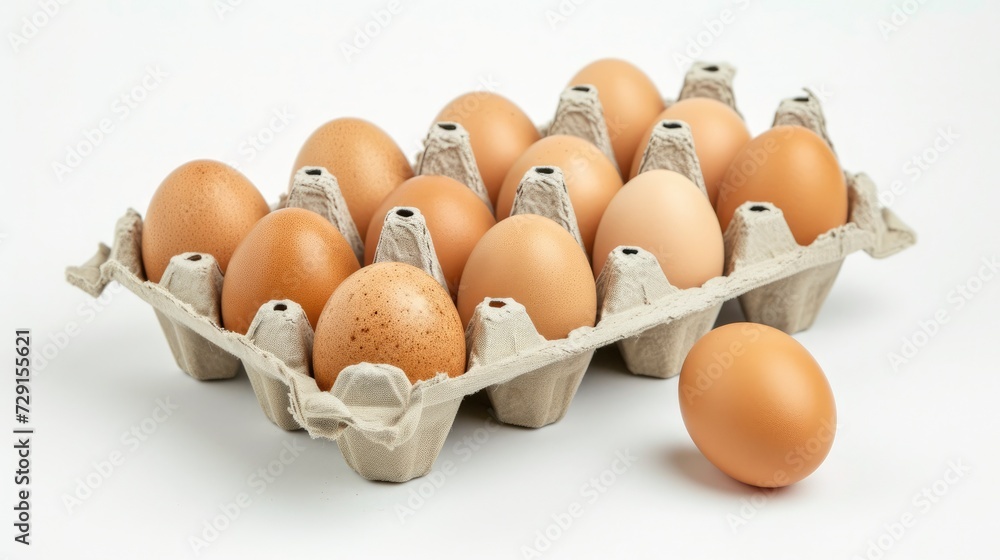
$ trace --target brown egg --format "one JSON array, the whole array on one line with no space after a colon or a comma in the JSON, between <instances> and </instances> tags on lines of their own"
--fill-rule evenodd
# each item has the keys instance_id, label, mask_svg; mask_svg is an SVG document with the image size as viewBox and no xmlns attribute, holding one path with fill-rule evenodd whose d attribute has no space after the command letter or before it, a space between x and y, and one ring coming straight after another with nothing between
<instances>
[{"instance_id":1,"label":"brown egg","mask_svg":"<svg viewBox=\"0 0 1000 560\"><path fill-rule=\"evenodd\" d=\"M711 98L687 98L676 103L658 115L640 142L632 162L630 177L634 177L637 173L646 147L657 123L666 119L686 122L691 128L694 144L709 197L714 207L717 200L719 187L731 162L751 138L745 123L738 113L726 104Z\"/></svg>"},{"instance_id":2,"label":"brown egg","mask_svg":"<svg viewBox=\"0 0 1000 560\"><path fill-rule=\"evenodd\" d=\"M437 115L435 122L450 121L459 123L469 132L471 145L479 171L493 204L495 204L501 187L508 170L525 150L540 138L538 130L528 117L517 105L500 95L483 90L462 95L452 101Z\"/></svg>"},{"instance_id":3,"label":"brown egg","mask_svg":"<svg viewBox=\"0 0 1000 560\"><path fill-rule=\"evenodd\" d=\"M159 282L171 258L185 252L197 252L211 254L217 261L222 271L226 272L233 251L258 220L269 212L269 207L257 189L242 173L223 163L210 160L196 160L181 165L165 178L153 196L145 217L141 242L143 263L147 278L153 282Z\"/></svg>"},{"instance_id":4,"label":"brown egg","mask_svg":"<svg viewBox=\"0 0 1000 560\"><path fill-rule=\"evenodd\" d=\"M319 214L299 208L286 208L275 211L259 221L235 251L228 271L224 278L221 305L223 324L228 330L245 334L261 305L271 300L289 299L301 305L311 324L315 327L328 297L343 280L359 269L359 264L350 246L341 233L329 222Z\"/></svg>"},{"instance_id":5,"label":"brown egg","mask_svg":"<svg viewBox=\"0 0 1000 560\"><path fill-rule=\"evenodd\" d=\"M463 324L467 326L477 305L487 298L512 298L525 307L538 332L548 340L565 338L573 329L596 324L596 286L586 256L571 234L549 218L527 214L513 216L501 221L486 233L469 256L459 289L457 305Z\"/></svg>"},{"instance_id":6,"label":"brown egg","mask_svg":"<svg viewBox=\"0 0 1000 560\"><path fill-rule=\"evenodd\" d=\"M635 153L645 132L655 119L664 109L664 104L661 96L655 85L643 71L628 62L616 59L602 59L589 64L577 73L570 81L569 86L582 85L592 85L596 87L608 126L608 131L618 165L623 175L628 173Z\"/></svg>"},{"instance_id":7,"label":"brown egg","mask_svg":"<svg viewBox=\"0 0 1000 560\"><path fill-rule=\"evenodd\" d=\"M441 285L420 269L404 263L384 262L368 266L351 275L334 291L324 309L315 333L313 356L314 377L323 391L330 390L343 367L363 362L389 364L401 368L412 383L432 378L439 372L454 377L464 373L466 357L464 330L452 300Z\"/></svg>"},{"instance_id":8,"label":"brown egg","mask_svg":"<svg viewBox=\"0 0 1000 560\"><path fill-rule=\"evenodd\" d=\"M405 155L389 135L372 123L357 118L341 118L329 122L318 128L307 140L301 149L292 170L292 175L303 166L317 166L325 168L336 177L352 218L360 233L366 232L372 214L385 196L405 180L413 176L413 170Z\"/></svg>"},{"instance_id":9,"label":"brown egg","mask_svg":"<svg viewBox=\"0 0 1000 560\"><path fill-rule=\"evenodd\" d=\"M723 236L711 204L699 188L686 177L676 172L664 170L653 170L640 174L628 182L613 199L605 212L595 239L593 257L593 269L595 277L600 273L610 252L620 245L638 246L652 253L657 259L665 275L673 286L683 289L700 286L709 279L722 275L724 266L724 249Z\"/></svg>"},{"instance_id":10,"label":"brown egg","mask_svg":"<svg viewBox=\"0 0 1000 560\"><path fill-rule=\"evenodd\" d=\"M393 207L406 206L418 208L425 220L450 292L456 294L464 267L469 254L479 240L496 222L491 212L478 196L465 185L451 178L443 176L418 176L408 180L388 195L373 215L365 242L365 264L371 264L374 260L375 252L386 216Z\"/></svg>"},{"instance_id":11,"label":"brown egg","mask_svg":"<svg viewBox=\"0 0 1000 560\"><path fill-rule=\"evenodd\" d=\"M744 146L728 168L720 189L716 209L723 232L727 228L737 208L745 202L769 202L780 208L798 244L809 245L820 235L847 222L848 216L848 196L845 178L835 155L823 139L810 130L799 126L777 126L760 135Z\"/></svg>"},{"instance_id":12,"label":"brown egg","mask_svg":"<svg viewBox=\"0 0 1000 560\"><path fill-rule=\"evenodd\" d=\"M683 420L694 443L710 462L731 477L747 484L763 487L782 487L800 481L818 468L831 449L836 429L836 408L831 388L821 368L806 349L790 336L774 328L752 323L733 323L713 330L699 340L690 351L680 372L679 397Z\"/></svg>"},{"instance_id":13,"label":"brown egg","mask_svg":"<svg viewBox=\"0 0 1000 560\"><path fill-rule=\"evenodd\" d=\"M564 174L570 199L587 252L591 250L598 225L606 207L621 187L622 182L611 161L590 142L574 136L556 135L541 139L521 155L508 172L501 189L496 208L497 219L502 220L510 215L517 188L525 174L530 168L541 165L559 167Z\"/></svg>"}]
</instances>

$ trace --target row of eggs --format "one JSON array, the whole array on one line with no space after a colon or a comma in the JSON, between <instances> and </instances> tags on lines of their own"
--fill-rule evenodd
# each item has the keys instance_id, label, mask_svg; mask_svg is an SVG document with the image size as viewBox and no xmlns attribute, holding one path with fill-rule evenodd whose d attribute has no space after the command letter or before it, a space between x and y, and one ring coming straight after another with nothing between
<instances>
[{"instance_id":1,"label":"row of eggs","mask_svg":"<svg viewBox=\"0 0 1000 560\"><path fill-rule=\"evenodd\" d=\"M805 128L780 125L752 139L740 115L722 102L705 98L686 98L666 108L651 79L627 62L609 59L595 62L578 73L568 84L595 86L609 127L615 162L584 138L559 135L544 137L517 105L494 93L478 92L456 97L433 120L457 122L468 131L473 154L495 212L465 185L445 176L415 176L410 163L392 138L374 124L351 117L325 123L307 139L292 168L323 167L336 177L352 219L365 242L364 263L360 263L343 235L321 215L299 208L270 209L258 190L244 175L222 163L200 159L180 166L162 182L151 202L143 225L142 254L147 279L159 283L171 257L188 251L213 254L224 274L221 308L224 328L245 334L262 303L287 298L301 304L315 330L312 371L320 388L329 391L342 368L362 361L400 366L413 383L442 373L458 376L466 370L465 328L483 299L510 297L523 304L540 334L549 339L565 338L573 329L596 324L596 280L610 251L621 245L639 246L655 254L669 282L680 289L695 287L723 273L723 234L737 207L747 201L769 201L781 208L795 238L803 246L847 220L847 189L835 154L819 136ZM426 221L448 289L421 270L402 263L372 263L386 214L400 206L418 208ZM515 193L525 173L537 165L562 168L584 247L555 221L536 215L510 215ZM638 173L644 149L657 123L666 119L689 123L708 196L684 175L663 169ZM813 396L829 395L829 388L816 365ZM699 408L687 406L684 416L694 418ZM697 376L682 373L682 395L688 380Z\"/></svg>"},{"instance_id":2,"label":"row of eggs","mask_svg":"<svg viewBox=\"0 0 1000 560\"><path fill-rule=\"evenodd\" d=\"M454 121L466 127L478 168L496 210L495 215L467 186L445 176L417 176L397 144L374 124L351 117L325 123L307 139L293 167L322 166L336 176L351 216L365 240L365 264L371 265L385 216L395 206L417 207L423 214L461 323L456 328L456 341L483 298L512 297L524 304L540 333L548 339L564 338L574 328L594 324L596 313L595 279L612 249L622 245L640 246L655 254L669 282L680 289L698 286L723 273L723 233L737 207L748 200L773 202L782 209L795 238L804 245L847 220L847 189L835 155L820 137L805 128L781 125L752 139L741 117L729 106L709 98L688 98L666 108L650 78L627 62L608 59L588 65L569 82L596 87L607 122L616 124L611 139L618 167L589 141L564 134L540 138L537 129L516 105L496 93L476 92L457 97L441 111L434 121ZM224 327L244 334L260 304L285 297L300 302L316 329L332 292L360 266L342 235L322 218L293 208L272 212L250 180L227 165L203 159L180 166L163 181L147 211L143 240L143 259L148 279L158 281L171 257L190 250L213 254L225 275L222 306ZM586 254L565 230L540 217L509 217L517 187L527 170L542 165L562 168ZM660 169L637 174L643 151L655 125L665 118L689 123L708 192L707 199L689 178ZM428 365L425 369L402 368L418 380L442 371L459 375L465 368ZM383 308L377 336L384 336L394 309ZM347 341L357 342L359 333L347 333ZM463 344L451 354L465 355Z\"/></svg>"}]
</instances>

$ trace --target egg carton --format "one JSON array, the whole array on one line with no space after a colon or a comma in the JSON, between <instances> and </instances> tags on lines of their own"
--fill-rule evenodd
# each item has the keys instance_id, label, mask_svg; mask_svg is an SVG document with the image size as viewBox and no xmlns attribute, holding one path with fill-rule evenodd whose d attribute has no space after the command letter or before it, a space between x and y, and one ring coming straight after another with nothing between
<instances>
[{"instance_id":1,"label":"egg carton","mask_svg":"<svg viewBox=\"0 0 1000 560\"><path fill-rule=\"evenodd\" d=\"M726 275L686 290L669 284L654 255L638 247L616 247L597 279L598 315L596 326L578 328L561 340L547 340L537 332L523 305L509 298L488 298L478 305L466 331L468 358L467 373L453 378L443 374L411 384L403 371L391 365L362 363L344 368L330 391L321 391L310 374L313 331L300 305L288 299L262 305L245 336L220 328L221 271L211 254L187 253L173 257L159 284L146 281L141 258L142 217L131 208L117 223L112 247L101 244L96 255L81 266L67 267L67 280L95 297L114 280L153 306L179 367L198 380L231 378L244 368L266 417L284 430L305 429L311 437L336 441L348 465L366 479L399 482L428 474L443 445L463 397L486 389L498 421L537 428L563 418L596 349L617 342L631 373L667 378L676 374L692 344L712 327L723 302L738 297L748 319L793 332L811 325L845 257L858 249L883 258L912 245L915 234L890 211L879 207L875 185L864 175L845 172L850 194L850 222L820 236L807 247L796 244L779 209L772 204L748 202L739 208L725 234ZM446 287L424 219L418 209L401 207L389 211L376 252L376 261L400 261L419 266ZM463 182L488 203L465 130L456 123L435 123L414 166L418 174L444 174ZM273 207L304 207L323 215L344 234L356 255L362 255L362 240L348 213L334 176L322 168L308 167L296 172L290 192ZM528 171L518 188L512 213L538 213L553 219L581 241L561 169L541 165ZM575 86L562 94L556 116L543 131L583 136L610 154L610 140L594 87ZM687 175L705 192L689 128L683 122L659 122L643 155L642 169L671 169ZM733 105L732 68L723 64L696 64L685 80L680 98L704 94ZM813 95L782 101L774 124L799 123L826 136L822 112Z\"/></svg>"}]
</instances>

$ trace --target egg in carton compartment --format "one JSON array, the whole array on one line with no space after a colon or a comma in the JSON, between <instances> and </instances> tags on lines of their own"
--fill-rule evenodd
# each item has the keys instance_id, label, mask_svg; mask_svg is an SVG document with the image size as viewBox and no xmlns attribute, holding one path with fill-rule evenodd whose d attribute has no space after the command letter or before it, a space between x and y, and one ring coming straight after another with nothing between
<instances>
[{"instance_id":1,"label":"egg in carton compartment","mask_svg":"<svg viewBox=\"0 0 1000 560\"><path fill-rule=\"evenodd\" d=\"M862 248L877 258L889 255L913 243L914 234L889 211L879 208L874 185L863 175L847 174L851 213L848 224L824 234L806 248L796 244L778 208L766 203L747 203L740 207L725 234L726 275L708 281L702 287L679 290L668 283L654 256L638 247L616 247L598 278L599 320L595 327L581 327L562 340L546 340L535 329L523 306L510 299L490 298L480 303L466 332L469 357L466 374L451 379L443 374L412 385L400 369L386 364L359 364L344 368L330 392L321 391L310 374L313 331L299 304L284 299L263 304L245 336L220 328L219 298L222 275L212 255L191 253L175 256L159 285L145 281L141 257L142 217L131 209L118 222L112 247L103 246L84 266L67 268L67 280L93 295L99 295L108 282L117 281L154 307L179 367L198 380L231 378L244 366L265 416L284 430L305 428L310 436L336 440L348 465L367 479L402 482L428 473L446 438L463 396L486 389L500 421L534 428L562 419L596 348L618 342L631 372L663 377L676 374L690 346L711 327L723 301L749 295L748 315L775 307L765 318L805 317L807 327L820 305L811 298L827 292L845 255ZM397 260L418 266L445 285L423 218L416 208L397 208L388 213L376 260ZM419 174L444 174L460 180L488 201L478 175L466 132L456 123L438 123L432 128L416 167ZM332 176L320 167L297 171L292 191L277 206L298 206L324 214L343 234L359 256L362 243ZM580 239L560 169L541 166L530 169L519 187L513 213L538 213L552 218ZM642 169L666 168L686 174L703 188L689 130L683 123L667 122L671 126L657 126L643 157ZM564 93L549 134L596 129L603 119L595 91L577 86ZM824 130L818 104L808 97L782 102L775 123L793 122ZM712 92L712 87L690 88L690 82L718 82L713 71L696 68L689 74L683 91ZM698 79L697 71L713 75Z\"/></svg>"}]
</instances>

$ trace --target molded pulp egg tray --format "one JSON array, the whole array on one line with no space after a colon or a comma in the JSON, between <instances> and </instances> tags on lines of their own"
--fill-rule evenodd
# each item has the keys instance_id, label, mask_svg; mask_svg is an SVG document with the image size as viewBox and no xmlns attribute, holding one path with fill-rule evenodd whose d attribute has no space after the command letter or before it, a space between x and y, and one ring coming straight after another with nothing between
<instances>
[{"instance_id":1,"label":"molded pulp egg tray","mask_svg":"<svg viewBox=\"0 0 1000 560\"><path fill-rule=\"evenodd\" d=\"M725 234L725 275L710 280L700 287L682 290L669 285L653 254L637 247L616 247L598 279L598 320L595 327L579 327L564 339L547 341L537 332L523 306L511 299L484 299L467 328L468 370L454 379L443 374L412 385L402 370L390 365L364 363L344 368L329 393L320 390L310 373L313 331L299 304L284 299L263 305L245 336L219 327L222 274L212 255L188 253L174 257L159 284L146 281L141 256L142 218L131 209L118 221L112 247L100 244L98 253L82 266L66 268L67 280L95 297L114 280L153 306L179 367L198 380L233 378L244 367L265 415L283 430L305 429L312 437L335 440L349 466L367 479L400 482L427 474L444 443L463 397L485 389L500 422L538 428L563 418L596 349L616 342L631 373L664 378L675 376L693 343L712 328L723 302L738 297L747 319L794 333L811 326L846 256L860 249L880 259L914 244L916 235L890 211L879 207L876 188L866 175L845 172L850 198L848 224L828 231L808 246L797 245L779 209L771 204L749 202L740 207ZM436 123L431 129L414 167L417 174L445 174L467 185L489 204L464 128L455 123ZM339 229L362 260L363 246L334 178L324 168L306 167L296 173L291 190L274 207L303 207L321 213ZM416 208L390 211L376 251L376 261L402 261L418 266L446 285L422 216ZM543 134L572 134L592 141L615 162L596 88L577 85L563 92L553 121L543 128ZM551 217L580 239L561 169L537 166L528 171L517 190L513 213L533 213ZM686 175L704 191L704 185L688 125L677 121L659 122L642 158L641 170L670 169ZM732 81L735 71L730 65L696 63L688 73L678 98L712 97L735 108ZM782 101L773 124L797 124L811 129L829 142L819 103L811 94Z\"/></svg>"}]
</instances>

